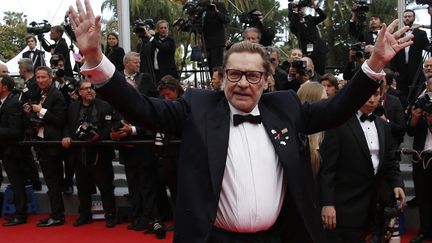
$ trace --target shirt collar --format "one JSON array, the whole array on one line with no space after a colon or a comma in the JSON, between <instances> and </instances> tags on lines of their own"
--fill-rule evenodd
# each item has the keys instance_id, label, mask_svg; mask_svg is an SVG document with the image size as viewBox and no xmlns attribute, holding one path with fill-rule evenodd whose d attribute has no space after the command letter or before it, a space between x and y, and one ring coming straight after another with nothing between
<instances>
[{"instance_id":1,"label":"shirt collar","mask_svg":"<svg viewBox=\"0 0 432 243\"><path fill-rule=\"evenodd\" d=\"M250 114L255 116L256 115L260 115L260 112L258 108L258 104L254 107L252 111L248 113L246 113L237 109L228 101L229 107L230 107L231 117L231 119L234 114L238 114L243 115Z\"/></svg>"}]
</instances>

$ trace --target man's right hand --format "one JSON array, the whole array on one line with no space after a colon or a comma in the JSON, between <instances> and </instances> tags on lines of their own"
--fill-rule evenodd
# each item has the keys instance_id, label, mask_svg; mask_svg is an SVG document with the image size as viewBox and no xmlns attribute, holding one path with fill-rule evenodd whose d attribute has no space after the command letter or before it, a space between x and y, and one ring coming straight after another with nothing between
<instances>
[{"instance_id":1,"label":"man's right hand","mask_svg":"<svg viewBox=\"0 0 432 243\"><path fill-rule=\"evenodd\" d=\"M334 230L336 227L336 211L334 206L324 206L323 205L321 214L323 223L325 229L332 230Z\"/></svg>"},{"instance_id":2,"label":"man's right hand","mask_svg":"<svg viewBox=\"0 0 432 243\"><path fill-rule=\"evenodd\" d=\"M96 67L101 61L103 57L101 46L101 16L94 16L89 0L84 0L85 8L85 12L80 0L76 0L77 9L77 13L71 5L69 11L69 16L77 41L77 45L83 55L86 59L86 64L90 68Z\"/></svg>"}]
</instances>

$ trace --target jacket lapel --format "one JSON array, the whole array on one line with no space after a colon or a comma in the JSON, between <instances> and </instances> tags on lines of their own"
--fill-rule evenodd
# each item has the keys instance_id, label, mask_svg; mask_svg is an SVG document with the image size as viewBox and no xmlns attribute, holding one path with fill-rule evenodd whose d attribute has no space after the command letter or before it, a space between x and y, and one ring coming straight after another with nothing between
<instances>
[{"instance_id":1,"label":"jacket lapel","mask_svg":"<svg viewBox=\"0 0 432 243\"><path fill-rule=\"evenodd\" d=\"M353 115L348 122L348 125L351 129L354 134L354 136L359 144L364 154L370 163L371 167L372 166L372 162L371 160L370 153L364 133L358 120L356 115Z\"/></svg>"},{"instance_id":2,"label":"jacket lapel","mask_svg":"<svg viewBox=\"0 0 432 243\"><path fill-rule=\"evenodd\" d=\"M223 98L217 105L214 109L208 112L206 116L207 142L208 146L208 157L211 181L216 198L219 198L220 191L226 163L228 144L229 139L230 117L230 112L227 99Z\"/></svg>"},{"instance_id":3,"label":"jacket lapel","mask_svg":"<svg viewBox=\"0 0 432 243\"><path fill-rule=\"evenodd\" d=\"M384 123L377 120L381 119L377 117L375 124L377 131L379 143L379 159L378 170L376 171L380 171L379 170L383 164L384 159L385 143L385 132Z\"/></svg>"}]
</instances>

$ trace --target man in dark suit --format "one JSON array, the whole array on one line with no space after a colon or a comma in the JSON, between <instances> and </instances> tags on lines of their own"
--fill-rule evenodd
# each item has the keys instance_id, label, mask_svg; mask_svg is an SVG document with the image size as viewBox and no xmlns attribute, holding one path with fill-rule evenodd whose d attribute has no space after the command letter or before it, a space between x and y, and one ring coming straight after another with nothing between
<instances>
[{"instance_id":1,"label":"man in dark suit","mask_svg":"<svg viewBox=\"0 0 432 243\"><path fill-rule=\"evenodd\" d=\"M367 45L374 45L375 42L378 35L378 32L383 24L383 20L380 16L374 15L370 16L369 25L369 29L365 31L365 24L362 22L367 20L359 17L359 11L358 9L359 7L355 2L351 10L352 16L349 22L349 31L350 35L354 37L358 42L363 42ZM361 13L362 18L365 18L364 13Z\"/></svg>"},{"instance_id":2,"label":"man in dark suit","mask_svg":"<svg viewBox=\"0 0 432 243\"><path fill-rule=\"evenodd\" d=\"M298 6L291 4L290 3L289 8L288 17L290 21L290 29L294 34L297 38L300 48L304 54L312 59L315 66L315 69L318 74L322 75L325 73L327 48L326 43L322 40L319 32L318 25L326 19L326 15L323 10L319 8L315 1L311 1L310 7L314 9L318 16L305 15L304 9L296 7Z\"/></svg>"},{"instance_id":3,"label":"man in dark suit","mask_svg":"<svg viewBox=\"0 0 432 243\"><path fill-rule=\"evenodd\" d=\"M320 150L322 162L318 177L318 184L320 188L320 194L322 209L322 217L324 225L327 230L327 242L342 243L359 243L364 241L368 227L375 223L374 216L378 213L383 214L383 212L376 212L376 206L378 202L377 196L384 183L388 183L394 192L394 197L400 199L403 206L405 198L403 190L403 182L400 174L399 165L393 157L391 152L393 148L390 128L383 119L377 117L372 113L380 101L381 91L379 88L362 107L347 122L340 126L326 131ZM392 204L379 206L394 206Z\"/></svg>"},{"instance_id":4,"label":"man in dark suit","mask_svg":"<svg viewBox=\"0 0 432 243\"><path fill-rule=\"evenodd\" d=\"M400 90L402 95L407 98L409 91L409 86L414 82L414 78L421 78L421 68L422 56L423 50L427 49L429 43L428 38L426 32L417 28L413 28L413 24L415 19L415 11L408 9L403 12L403 19L405 26L411 27L407 33L411 33L414 35L413 40L414 44L406 48L398 53L390 63L390 68L399 74L399 77L397 78L398 84L397 88Z\"/></svg>"},{"instance_id":5,"label":"man in dark suit","mask_svg":"<svg viewBox=\"0 0 432 243\"><path fill-rule=\"evenodd\" d=\"M59 55L59 54L63 55L65 61L64 65L65 64L64 68L66 76L73 77L73 72L70 59L70 51L65 39L63 37L62 39L63 32L64 32L62 27L58 25L56 26L52 26L50 34L50 38L56 43L49 45L42 35L38 35L38 38L42 45L42 46L46 52L50 52L53 56L55 54Z\"/></svg>"},{"instance_id":6,"label":"man in dark suit","mask_svg":"<svg viewBox=\"0 0 432 243\"><path fill-rule=\"evenodd\" d=\"M26 43L29 48L29 50L23 53L22 56L24 58L29 58L31 59L33 64L34 70L38 67L41 66L45 66L44 52L39 50L36 48L37 42L37 41L34 35L27 35L25 38Z\"/></svg>"},{"instance_id":7,"label":"man in dark suit","mask_svg":"<svg viewBox=\"0 0 432 243\"><path fill-rule=\"evenodd\" d=\"M320 242L324 242L322 224L317 206L317 196L309 160L306 135L341 123L363 104L378 87L379 83L371 79L363 72L359 72L352 82L331 99L318 103L302 105L296 96L291 91L262 94L271 70L267 53L258 45L246 42L241 42L232 46L225 56L224 93L190 88L179 100L171 101L145 97L132 88L105 58L100 48L100 17L94 17L88 0L85 0L87 14L78 0L79 16L72 7L69 14L77 35L78 44L87 61L82 73L98 86L97 92L114 106L122 111L127 120L163 132L179 135L182 141L178 166L178 187L174 242ZM402 38L399 45L394 36L398 38L405 28L393 35L385 31L380 36L376 50L363 69L372 77L380 79L382 75L377 74L399 49L410 44L410 36ZM397 24L396 20L388 27L391 31ZM120 95L129 99L113 99ZM98 66L94 71L89 69Z\"/></svg>"},{"instance_id":8,"label":"man in dark suit","mask_svg":"<svg viewBox=\"0 0 432 243\"><path fill-rule=\"evenodd\" d=\"M145 37L149 39L152 47L151 58L153 65L155 76L156 83L159 83L161 78L166 75L171 75L174 77L179 78L175 62L175 55L176 45L174 39L168 35L169 31L168 22L165 20L159 20L156 24L156 29L157 33L153 37L150 33L145 27L144 29Z\"/></svg>"},{"instance_id":9,"label":"man in dark suit","mask_svg":"<svg viewBox=\"0 0 432 243\"><path fill-rule=\"evenodd\" d=\"M411 239L410 243L421 243L427 240L432 240L432 195L430 186L432 182L432 167L429 162L432 157L429 153L420 157L413 155L413 177L416 197L419 209L420 225L419 233L415 238ZM407 130L407 135L414 137L413 144L413 149L420 151L432 150L431 140L432 136L430 130L432 122L432 111L423 107L417 107L413 106L411 110L411 115L408 123Z\"/></svg>"},{"instance_id":10,"label":"man in dark suit","mask_svg":"<svg viewBox=\"0 0 432 243\"><path fill-rule=\"evenodd\" d=\"M27 215L25 184L25 173L24 169L25 165L22 160L20 148L18 145L4 144L4 143L21 140L23 138L24 130L22 115L22 108L17 98L13 96L11 92L14 88L15 83L10 76L0 76L0 141L2 145L0 149L0 155L14 193L14 202L16 209L15 214L4 223L3 226L13 226L26 223Z\"/></svg>"},{"instance_id":11,"label":"man in dark suit","mask_svg":"<svg viewBox=\"0 0 432 243\"><path fill-rule=\"evenodd\" d=\"M39 102L32 102L32 104L24 103L24 111L29 119L35 136L36 140L58 141L62 139L63 128L66 118L66 106L64 98L60 91L54 87L52 72L50 68L43 66L36 69L36 80L41 93ZM48 189L48 195L50 200L51 212L49 218L43 219L36 226L43 227L63 225L65 221L64 216L64 207L62 195L62 175L63 171L61 162L62 158L62 149L60 145L37 145L36 150L38 158Z\"/></svg>"},{"instance_id":12,"label":"man in dark suit","mask_svg":"<svg viewBox=\"0 0 432 243\"><path fill-rule=\"evenodd\" d=\"M207 7L207 9L204 14L202 22L203 25L202 32L204 39L205 48L208 65L211 75L213 67L222 66L223 54L224 49L226 40L225 37L225 25L229 23L230 19L224 3L215 1Z\"/></svg>"},{"instance_id":13,"label":"man in dark suit","mask_svg":"<svg viewBox=\"0 0 432 243\"><path fill-rule=\"evenodd\" d=\"M140 72L140 65L141 61L140 58L140 54L136 52L130 52L125 55L123 60L124 68L123 72L127 82L138 89L142 93L148 96L156 97L158 94L156 87L151 78L149 74Z\"/></svg>"},{"instance_id":14,"label":"man in dark suit","mask_svg":"<svg viewBox=\"0 0 432 243\"><path fill-rule=\"evenodd\" d=\"M105 146L97 147L93 146L91 147L84 146L75 148L70 152L74 155L74 165L76 176L79 200L80 201L79 210L80 217L72 224L77 227L92 222L91 204L91 196L94 181L101 193L102 202L105 213L106 227L111 228L116 225L115 216L115 207L114 188L112 184L114 179L112 161L114 154L112 147ZM113 111L110 105L104 101L96 98L96 94L93 89L91 83L87 81L81 81L79 88L79 93L81 101L72 103L69 107L67 120L67 124L64 130L62 144L65 148L69 148L73 140L90 141L109 140L113 121Z\"/></svg>"}]
</instances>

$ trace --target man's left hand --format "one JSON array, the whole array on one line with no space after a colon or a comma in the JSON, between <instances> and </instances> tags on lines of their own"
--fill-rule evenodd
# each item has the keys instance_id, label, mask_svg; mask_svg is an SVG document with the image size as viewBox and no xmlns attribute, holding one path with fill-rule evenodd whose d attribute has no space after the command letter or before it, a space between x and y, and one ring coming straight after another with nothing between
<instances>
[{"instance_id":1,"label":"man's left hand","mask_svg":"<svg viewBox=\"0 0 432 243\"><path fill-rule=\"evenodd\" d=\"M396 187L395 189L394 187L395 198L396 198L400 201L399 208L400 209L402 209L405 205L406 201L406 197L404 192L402 188L398 187Z\"/></svg>"}]
</instances>

